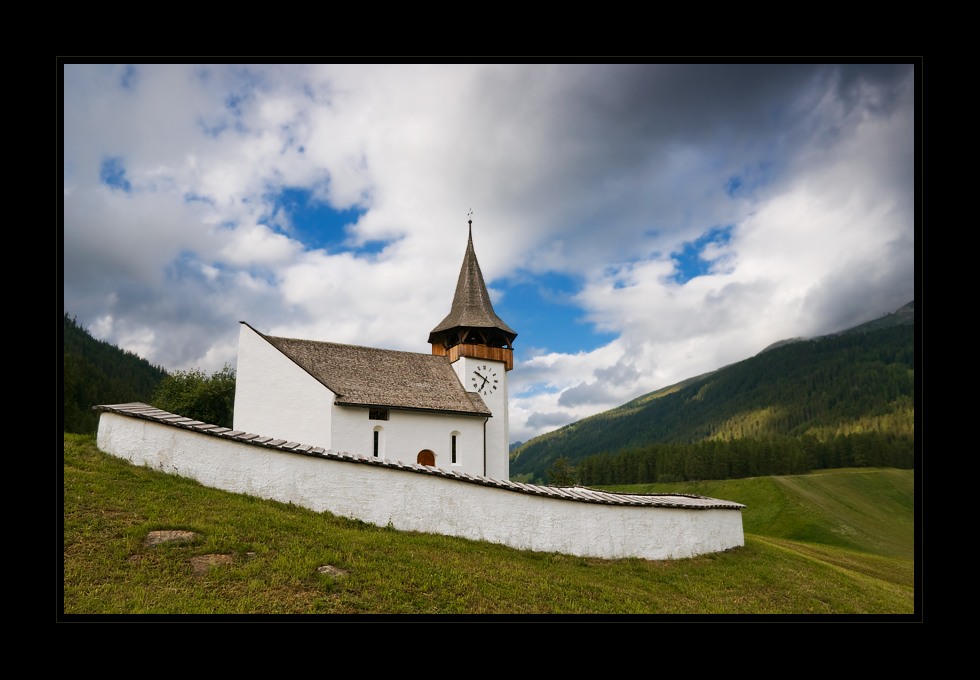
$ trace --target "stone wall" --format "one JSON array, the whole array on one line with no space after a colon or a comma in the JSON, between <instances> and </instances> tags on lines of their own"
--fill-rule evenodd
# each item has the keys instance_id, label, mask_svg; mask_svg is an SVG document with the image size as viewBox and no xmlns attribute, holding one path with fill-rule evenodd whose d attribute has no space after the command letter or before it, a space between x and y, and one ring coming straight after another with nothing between
<instances>
[{"instance_id":1,"label":"stone wall","mask_svg":"<svg viewBox=\"0 0 980 680\"><path fill-rule=\"evenodd\" d=\"M104 411L99 423L98 446L104 452L143 465L193 479L211 487L304 506L318 512L326 511L381 526L392 524L395 529L437 533L504 544L515 548L612 559L632 556L655 560L688 557L744 545L740 506L729 502L727 507L706 507L728 502L694 497L676 497L671 501L692 507L637 507L629 499L651 503L650 496L628 496L574 489L562 491L565 495L626 499L619 505L561 499L550 495L519 492L515 483L453 479L448 473L388 462L382 465L339 458L288 452L129 415Z\"/></svg>"}]
</instances>

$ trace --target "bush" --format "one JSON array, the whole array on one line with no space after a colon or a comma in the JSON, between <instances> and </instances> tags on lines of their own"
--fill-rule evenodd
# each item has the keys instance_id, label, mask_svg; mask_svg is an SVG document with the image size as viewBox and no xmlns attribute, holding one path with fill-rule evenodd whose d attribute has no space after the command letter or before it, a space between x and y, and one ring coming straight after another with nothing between
<instances>
[{"instance_id":1,"label":"bush","mask_svg":"<svg viewBox=\"0 0 980 680\"><path fill-rule=\"evenodd\" d=\"M224 427L232 428L236 378L234 370L226 365L222 369L209 376L199 369L175 372L167 376L154 393L152 405L165 411Z\"/></svg>"}]
</instances>

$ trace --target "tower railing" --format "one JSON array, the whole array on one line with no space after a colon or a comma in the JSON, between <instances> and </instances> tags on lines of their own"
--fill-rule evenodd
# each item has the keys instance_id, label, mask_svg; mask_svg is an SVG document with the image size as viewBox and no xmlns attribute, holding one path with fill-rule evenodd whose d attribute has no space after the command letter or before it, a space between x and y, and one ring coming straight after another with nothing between
<instances>
[{"instance_id":1,"label":"tower railing","mask_svg":"<svg viewBox=\"0 0 980 680\"><path fill-rule=\"evenodd\" d=\"M513 349L509 348L488 347L484 345L470 344L465 343L456 345L448 349L436 342L432 347L432 355L448 356L451 363L464 356L504 362L507 371L513 370Z\"/></svg>"}]
</instances>

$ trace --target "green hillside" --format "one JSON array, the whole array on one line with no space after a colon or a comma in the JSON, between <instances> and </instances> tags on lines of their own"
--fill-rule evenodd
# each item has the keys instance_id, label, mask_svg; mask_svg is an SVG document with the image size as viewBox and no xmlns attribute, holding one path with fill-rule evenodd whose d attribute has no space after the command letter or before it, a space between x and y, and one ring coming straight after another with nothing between
<instances>
[{"instance_id":1,"label":"green hillside","mask_svg":"<svg viewBox=\"0 0 980 680\"><path fill-rule=\"evenodd\" d=\"M746 505L743 515L743 531L772 538L827 545L893 558L913 560L915 544L914 506L915 502L915 471L884 468L851 468L823 471L806 475L752 478L691 483L603 486L604 489L633 493L687 493L725 499Z\"/></svg>"},{"instance_id":2,"label":"green hillside","mask_svg":"<svg viewBox=\"0 0 980 680\"><path fill-rule=\"evenodd\" d=\"M641 397L618 408L582 420L531 440L511 455L511 475L532 474L537 479L546 479L546 469L561 455L574 463L593 455L661 444L689 444L710 440L729 442L736 440L775 441L782 436L798 439L809 435L822 443L842 435L876 432L887 438L890 447L898 437L907 443L901 445L909 450L914 439L915 326L903 325L860 333L850 333L780 346L746 360ZM765 474L806 471L800 468L781 471L760 469L755 474Z\"/></svg>"},{"instance_id":3,"label":"green hillside","mask_svg":"<svg viewBox=\"0 0 980 680\"><path fill-rule=\"evenodd\" d=\"M133 353L96 339L72 317L65 313L63 331L63 383L64 403L63 426L65 432L95 433L99 416L91 411L91 407L98 404L126 403L136 401L149 402L156 388L168 373L161 367L152 365L146 360Z\"/></svg>"}]
</instances>

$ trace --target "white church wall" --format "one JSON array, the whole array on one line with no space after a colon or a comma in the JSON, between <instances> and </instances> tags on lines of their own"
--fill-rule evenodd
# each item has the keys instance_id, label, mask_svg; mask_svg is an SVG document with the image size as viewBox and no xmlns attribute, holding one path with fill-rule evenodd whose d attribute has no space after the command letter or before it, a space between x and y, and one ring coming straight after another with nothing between
<instances>
[{"instance_id":1,"label":"white church wall","mask_svg":"<svg viewBox=\"0 0 980 680\"><path fill-rule=\"evenodd\" d=\"M437 533L505 544L515 548L605 558L640 557L648 559L683 558L744 545L740 511L728 509L691 509L597 505L535 496L404 471L282 452L104 411L99 423L98 446L106 453L197 480L208 486L301 505L317 511L352 517L380 526L390 523L397 529Z\"/></svg>"},{"instance_id":2,"label":"white church wall","mask_svg":"<svg viewBox=\"0 0 980 680\"><path fill-rule=\"evenodd\" d=\"M245 324L241 324L234 418L234 429L329 448L336 448L331 442L331 416L335 395Z\"/></svg>"},{"instance_id":3,"label":"white church wall","mask_svg":"<svg viewBox=\"0 0 980 680\"><path fill-rule=\"evenodd\" d=\"M463 356L453 363L454 370L466 390L473 391L473 383L474 371L484 375L486 372L479 368L486 364L496 375L498 390L488 390L486 395L480 392L484 402L494 415L487 423L486 433L487 451L487 476L496 479L509 479L509 418L507 378L506 365L502 362Z\"/></svg>"},{"instance_id":4,"label":"white church wall","mask_svg":"<svg viewBox=\"0 0 980 680\"><path fill-rule=\"evenodd\" d=\"M369 420L369 409L334 405L332 415L334 431L332 449L366 457L373 456L373 432L376 426L383 427L386 459L415 463L420 451L427 449L435 453L435 466L483 476L483 427L486 416L469 416L390 409L388 421ZM457 442L457 466L451 464L451 436L454 431L460 432Z\"/></svg>"}]
</instances>

